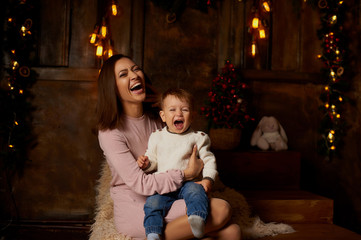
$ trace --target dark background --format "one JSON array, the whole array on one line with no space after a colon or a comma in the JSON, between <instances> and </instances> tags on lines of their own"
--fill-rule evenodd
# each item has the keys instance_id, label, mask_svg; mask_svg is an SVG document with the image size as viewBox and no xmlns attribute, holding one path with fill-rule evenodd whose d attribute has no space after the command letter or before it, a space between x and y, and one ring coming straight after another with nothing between
<instances>
[{"instance_id":1,"label":"dark background","mask_svg":"<svg viewBox=\"0 0 361 240\"><path fill-rule=\"evenodd\" d=\"M273 115L280 121L288 136L290 150L300 152L302 161L301 184L303 189L334 199L334 222L361 234L361 153L360 149L361 123L361 101L359 97L361 91L360 60L360 1L346 1L350 8L346 25L350 52L353 57L351 65L355 73L353 78L348 80L353 90L346 94L356 102L346 106L345 116L350 126L344 139L345 144L341 152L341 156L329 161L324 157L317 154L318 130L322 116L318 108L321 103L319 96L323 89L321 71L322 64L315 56L321 52L321 43L316 34L320 21L318 10L301 1L274 1L271 19L272 36L262 47L263 53L253 60L248 54L249 43L247 29L252 1L223 0L217 2L215 8L210 8L205 12L190 4L185 7L174 23L166 23L167 10L156 5L151 1L133 0L121 0L121 15L113 18L110 24L116 51L133 57L138 64L142 66L157 90L162 91L172 86L186 88L196 96L196 107L200 108L206 99L212 81L227 58L242 69L245 77L249 80L252 93L252 111L256 120L266 115ZM1 220L44 221L52 220L63 221L90 221L94 218L95 186L103 156L99 148L94 128L94 118L96 98L96 81L99 63L95 56L95 50L88 40L96 22L101 4L96 0L41 0L39 11L40 18L37 72L39 76L31 91L35 97L32 102L36 107L34 114L33 128L38 138L38 145L30 153L31 162L27 163L22 177L15 178L12 183L13 199L4 176L0 178ZM206 118L197 114L193 128L207 131ZM245 133L242 140L244 149L248 148L249 136ZM250 132L254 129L245 129Z\"/></svg>"}]
</instances>

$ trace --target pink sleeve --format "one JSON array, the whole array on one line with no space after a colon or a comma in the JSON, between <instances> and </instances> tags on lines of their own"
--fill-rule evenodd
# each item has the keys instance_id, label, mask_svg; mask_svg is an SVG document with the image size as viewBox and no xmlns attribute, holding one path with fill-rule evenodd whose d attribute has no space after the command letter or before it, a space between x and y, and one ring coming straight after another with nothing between
<instances>
[{"instance_id":1,"label":"pink sleeve","mask_svg":"<svg viewBox=\"0 0 361 240\"><path fill-rule=\"evenodd\" d=\"M118 131L99 131L99 143L108 162L126 185L139 194L147 196L156 193L163 194L177 190L182 185L183 179L183 171L177 170L171 170L164 173L152 174L146 174L139 168L135 158L130 151L122 134Z\"/></svg>"}]
</instances>

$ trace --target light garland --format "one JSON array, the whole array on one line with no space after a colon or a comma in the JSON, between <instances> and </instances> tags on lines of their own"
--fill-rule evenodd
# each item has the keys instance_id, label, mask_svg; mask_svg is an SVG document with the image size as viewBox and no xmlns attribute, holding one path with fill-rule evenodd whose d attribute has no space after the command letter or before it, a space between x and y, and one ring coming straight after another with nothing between
<instances>
[{"instance_id":1,"label":"light garland","mask_svg":"<svg viewBox=\"0 0 361 240\"><path fill-rule=\"evenodd\" d=\"M7 75L3 78L0 90L0 106L2 111L0 121L1 141L1 156L2 166L13 174L16 172L21 173L23 167L28 158L27 154L29 149L35 144L36 139L32 131L32 119L31 115L34 108L30 102L32 95L29 90L36 81L36 74L31 68L33 61L32 56L36 55L34 35L34 26L33 17L37 16L34 5L34 1L28 0L23 0L19 1L9 1L9 8L5 10L7 16L4 31L4 48L6 56L7 65L6 69Z\"/></svg>"},{"instance_id":2,"label":"light garland","mask_svg":"<svg viewBox=\"0 0 361 240\"><path fill-rule=\"evenodd\" d=\"M262 41L268 38L269 32L269 23L267 22L267 18L268 18L271 11L271 1L269 0L256 0L253 5L252 8L251 13L252 11L250 23L248 27L248 33L250 34L251 38L250 54L254 59L258 53L258 41Z\"/></svg>"},{"instance_id":3,"label":"light garland","mask_svg":"<svg viewBox=\"0 0 361 240\"><path fill-rule=\"evenodd\" d=\"M93 33L89 37L89 42L95 46L95 54L100 60L102 65L103 61L114 55L114 46L113 41L111 37L109 19L111 16L115 16L119 15L119 7L116 1L112 0L107 6L104 15L101 19L101 23L100 21L95 25Z\"/></svg>"},{"instance_id":4,"label":"light garland","mask_svg":"<svg viewBox=\"0 0 361 240\"><path fill-rule=\"evenodd\" d=\"M346 11L344 2L339 0L318 0L317 5L321 13L321 27L318 31L318 36L322 41L322 53L317 56L324 64L322 71L325 78L325 85L320 98L323 103L320 109L324 115L320 125L321 140L319 141L318 148L320 154L332 157L339 149L342 143L342 138L345 134L346 123L343 114L343 105L347 99L343 94L347 89L348 84L345 81L345 73L347 53L345 38L345 34L343 30L343 23Z\"/></svg>"}]
</instances>

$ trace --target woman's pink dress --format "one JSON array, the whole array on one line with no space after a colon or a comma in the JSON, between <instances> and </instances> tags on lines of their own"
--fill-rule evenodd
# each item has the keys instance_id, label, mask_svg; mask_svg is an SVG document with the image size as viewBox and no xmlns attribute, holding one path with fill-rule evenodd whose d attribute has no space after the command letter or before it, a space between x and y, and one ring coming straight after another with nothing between
<instances>
[{"instance_id":1,"label":"woman's pink dress","mask_svg":"<svg viewBox=\"0 0 361 240\"><path fill-rule=\"evenodd\" d=\"M145 239L145 231L143 225L144 214L143 207L147 196L157 193L163 194L177 190L182 185L183 179L183 172L179 170L173 170L163 173L146 175L139 167L136 160L140 155L144 155L147 148L148 140L151 133L157 129L162 128L161 123L151 119L146 114L140 118L132 118L124 115L124 121L121 129L99 131L98 137L100 146L109 165L112 173L112 178L110 192L112 198L114 202L114 218L116 229L121 233L130 236L135 239ZM166 223L178 217L186 214L186 208L184 200L178 200L173 205L166 218Z\"/></svg>"}]
</instances>

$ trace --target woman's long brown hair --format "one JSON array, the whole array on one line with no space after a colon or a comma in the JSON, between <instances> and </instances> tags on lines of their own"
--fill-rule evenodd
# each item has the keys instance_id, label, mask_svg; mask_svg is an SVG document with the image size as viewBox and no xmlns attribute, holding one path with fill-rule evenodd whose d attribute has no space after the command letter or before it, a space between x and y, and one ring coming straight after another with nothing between
<instances>
[{"instance_id":1,"label":"woman's long brown hair","mask_svg":"<svg viewBox=\"0 0 361 240\"><path fill-rule=\"evenodd\" d=\"M96 111L97 122L97 126L98 130L105 130L109 129L111 130L117 128L121 126L121 116L123 113L122 105L120 101L117 87L116 83L115 74L114 70L116 62L120 59L125 58L131 59L130 57L120 54L113 56L104 62L101 71L99 75L97 84L98 88L98 97ZM151 109L152 102L143 103L143 110L152 117L158 116L156 109ZM152 93L155 94L152 90L147 87L150 83L149 79L145 76L146 84L146 91L147 95Z\"/></svg>"}]
</instances>

